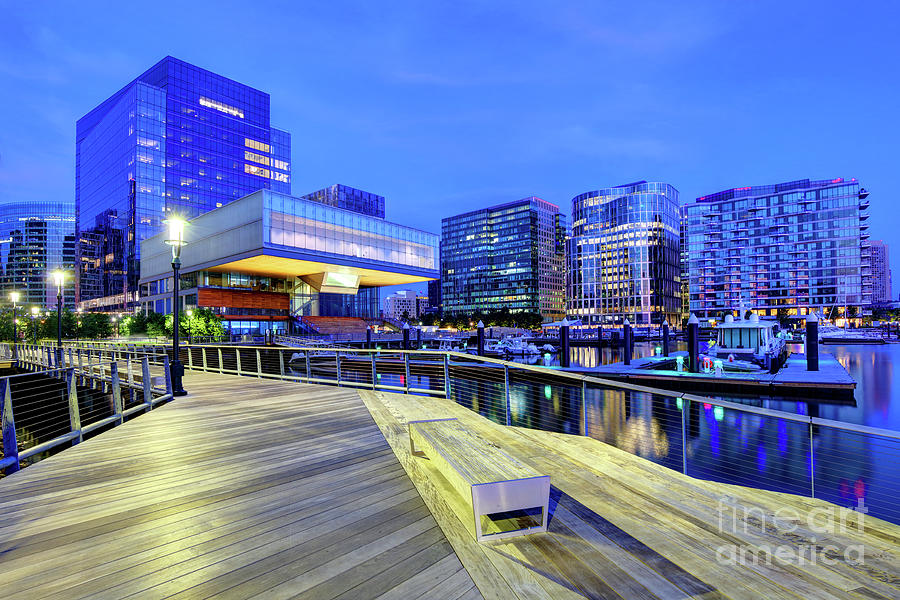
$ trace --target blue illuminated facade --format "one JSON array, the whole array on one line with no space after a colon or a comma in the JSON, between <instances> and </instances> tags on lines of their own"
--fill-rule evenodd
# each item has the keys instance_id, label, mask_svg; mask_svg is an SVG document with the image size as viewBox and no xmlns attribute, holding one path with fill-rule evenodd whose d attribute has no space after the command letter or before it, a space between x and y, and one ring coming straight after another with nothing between
<instances>
[{"instance_id":1,"label":"blue illuminated facade","mask_svg":"<svg viewBox=\"0 0 900 600\"><path fill-rule=\"evenodd\" d=\"M587 324L622 325L626 318L633 325L644 325L680 322L681 304L680 267L680 232L678 191L668 183L639 181L630 184L597 190L578 195L572 201L573 212L572 233L567 242L567 313Z\"/></svg>"},{"instance_id":2,"label":"blue illuminated facade","mask_svg":"<svg viewBox=\"0 0 900 600\"><path fill-rule=\"evenodd\" d=\"M538 313L547 321L563 318L565 306L565 245L566 221L556 205L536 197L523 199L442 219L440 296L444 315L455 317L506 309L513 313L522 312Z\"/></svg>"},{"instance_id":3,"label":"blue illuminated facade","mask_svg":"<svg viewBox=\"0 0 900 600\"><path fill-rule=\"evenodd\" d=\"M76 215L78 298L84 308L102 310L133 306L137 300L141 241L161 231L163 221L170 213L192 218L261 189L291 193L290 134L271 127L269 94L168 56L81 118L76 125Z\"/></svg>"},{"instance_id":4,"label":"blue illuminated facade","mask_svg":"<svg viewBox=\"0 0 900 600\"><path fill-rule=\"evenodd\" d=\"M811 181L807 179L771 185L735 188L701 197L683 208L685 215L690 311L701 318L721 319L723 313L737 308L741 303L765 317L804 315L814 310L829 318L839 318L849 311L850 317L863 315L871 303L874 286L868 228L868 194L855 179L836 178L831 180Z\"/></svg>"},{"instance_id":5,"label":"blue illuminated facade","mask_svg":"<svg viewBox=\"0 0 900 600\"><path fill-rule=\"evenodd\" d=\"M42 309L55 310L57 305L57 292L55 284L48 275L59 268L71 274L74 267L75 243L74 208L71 202L29 201L0 203L0 266L2 273L0 280L0 291L6 300L10 291L20 292L20 306L24 306L27 312L34 305ZM65 283L63 292L64 304L71 309L74 305L74 280L70 277Z\"/></svg>"}]
</instances>

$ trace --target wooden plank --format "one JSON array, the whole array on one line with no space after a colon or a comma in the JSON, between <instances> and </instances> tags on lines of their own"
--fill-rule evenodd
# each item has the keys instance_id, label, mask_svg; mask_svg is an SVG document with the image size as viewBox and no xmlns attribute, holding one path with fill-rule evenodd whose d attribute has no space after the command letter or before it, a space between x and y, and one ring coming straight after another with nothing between
<instances>
[{"instance_id":1,"label":"wooden plank","mask_svg":"<svg viewBox=\"0 0 900 600\"><path fill-rule=\"evenodd\" d=\"M297 590L298 565L308 577L301 585L334 596L358 589L390 589L450 558L457 560L457 589L473 589L473 584L357 394L351 390L206 373L188 373L185 383L190 395L145 414L0 481L0 595L4 598L70 598L172 595L192 596L200 589L220 589L235 598L236 587L280 586L280 590Z\"/></svg>"}]
</instances>

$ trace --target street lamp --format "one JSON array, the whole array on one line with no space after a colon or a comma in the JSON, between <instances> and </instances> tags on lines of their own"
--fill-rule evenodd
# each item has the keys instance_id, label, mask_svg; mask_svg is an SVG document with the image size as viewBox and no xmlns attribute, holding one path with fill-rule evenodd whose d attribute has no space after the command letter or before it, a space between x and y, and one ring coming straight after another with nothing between
<instances>
[{"instance_id":1,"label":"street lamp","mask_svg":"<svg viewBox=\"0 0 900 600\"><path fill-rule=\"evenodd\" d=\"M188 318L189 338L189 344L192 344L192 322L193 310L189 309L185 311Z\"/></svg>"},{"instance_id":2,"label":"street lamp","mask_svg":"<svg viewBox=\"0 0 900 600\"><path fill-rule=\"evenodd\" d=\"M16 345L18 336L17 335L17 318L16 314L17 308L17 303L20 298L20 293L17 291L10 291L9 297L12 302L13 306L13 350L14 358L17 358L17 350Z\"/></svg>"},{"instance_id":3,"label":"street lamp","mask_svg":"<svg viewBox=\"0 0 900 600\"><path fill-rule=\"evenodd\" d=\"M62 313L62 291L65 279L65 271L58 269L52 273L52 276L57 288L57 347L61 349L62 347L62 321L61 317Z\"/></svg>"},{"instance_id":4,"label":"street lamp","mask_svg":"<svg viewBox=\"0 0 900 600\"><path fill-rule=\"evenodd\" d=\"M118 317L113 315L112 319L115 329L115 337L117 338L119 337L118 322Z\"/></svg>"},{"instance_id":5,"label":"street lamp","mask_svg":"<svg viewBox=\"0 0 900 600\"><path fill-rule=\"evenodd\" d=\"M172 247L173 286L173 360L170 366L170 371L172 383L172 396L183 396L188 393L183 389L182 380L184 371L183 366L179 358L179 324L180 300L179 295L180 289L180 272L181 262L180 258L181 248L185 245L184 234L185 220L173 215L166 222L169 229L169 235L165 243Z\"/></svg>"},{"instance_id":6,"label":"street lamp","mask_svg":"<svg viewBox=\"0 0 900 600\"><path fill-rule=\"evenodd\" d=\"M31 309L32 320L33 332L33 341L36 346L37 343L37 335L36 320L39 315L40 317L40 308L34 305Z\"/></svg>"}]
</instances>

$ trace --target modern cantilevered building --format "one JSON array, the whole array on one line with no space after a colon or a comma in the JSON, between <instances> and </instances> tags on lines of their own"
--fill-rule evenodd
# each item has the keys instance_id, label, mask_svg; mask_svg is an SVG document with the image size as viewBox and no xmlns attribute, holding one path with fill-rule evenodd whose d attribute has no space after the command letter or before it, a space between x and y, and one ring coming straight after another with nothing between
<instances>
[{"instance_id":1,"label":"modern cantilevered building","mask_svg":"<svg viewBox=\"0 0 900 600\"><path fill-rule=\"evenodd\" d=\"M170 213L194 217L261 189L291 193L290 135L270 125L270 100L268 94L174 58L166 57L79 119L76 126L76 214L78 301L86 310L108 310L129 308L137 302L141 241L162 230L161 223Z\"/></svg>"},{"instance_id":2,"label":"modern cantilevered building","mask_svg":"<svg viewBox=\"0 0 900 600\"><path fill-rule=\"evenodd\" d=\"M641 181L633 183L584 193L573 198L572 234L567 243L567 313L585 324L622 324L626 318L632 324L643 325L681 322L681 311L678 191L669 184Z\"/></svg>"},{"instance_id":3,"label":"modern cantilevered building","mask_svg":"<svg viewBox=\"0 0 900 600\"><path fill-rule=\"evenodd\" d=\"M442 219L441 258L441 299L444 314L450 316L468 315L477 311L486 312L508 308L512 312L537 312L546 320L554 320L564 316L564 286L565 217L556 205L535 197L523 199Z\"/></svg>"},{"instance_id":4,"label":"modern cantilevered building","mask_svg":"<svg viewBox=\"0 0 900 600\"><path fill-rule=\"evenodd\" d=\"M816 181L806 179L772 185L735 188L697 198L694 203L686 205L690 311L701 318L718 318L741 304L766 316L806 315L813 309L832 319L847 313L861 315L872 302L873 282L868 225L868 192L854 179L836 179Z\"/></svg>"},{"instance_id":5,"label":"modern cantilevered building","mask_svg":"<svg viewBox=\"0 0 900 600\"><path fill-rule=\"evenodd\" d=\"M182 250L182 281L179 295L184 306L209 307L224 319L226 328L235 333L256 333L267 330L292 332L300 317L353 317L376 320L379 316L379 287L429 281L438 277L438 236L360 212L329 205L315 199L316 195L295 197L263 189L188 221L185 237L188 243ZM173 285L170 247L165 244L166 232L149 238L141 244L141 301L144 307L160 313L170 313ZM357 189L349 197L363 197Z\"/></svg>"}]
</instances>

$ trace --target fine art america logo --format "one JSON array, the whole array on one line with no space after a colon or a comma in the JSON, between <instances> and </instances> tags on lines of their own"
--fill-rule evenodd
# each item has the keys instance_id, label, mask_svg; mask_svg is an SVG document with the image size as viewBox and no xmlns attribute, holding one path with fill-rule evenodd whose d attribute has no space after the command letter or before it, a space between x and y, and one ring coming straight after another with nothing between
<instances>
[{"instance_id":1,"label":"fine art america logo","mask_svg":"<svg viewBox=\"0 0 900 600\"><path fill-rule=\"evenodd\" d=\"M868 509L860 497L855 509L839 507L816 507L804 512L792 507L782 507L772 513L762 509L743 506L731 498L723 497L718 502L718 527L720 535L733 538L736 543L720 545L717 549L716 558L721 565L792 565L799 566L820 564L834 565L842 561L851 565L863 565L865 557L865 544L845 544L839 540L847 540L847 534L859 539L865 528L864 519Z\"/></svg>"}]
</instances>

